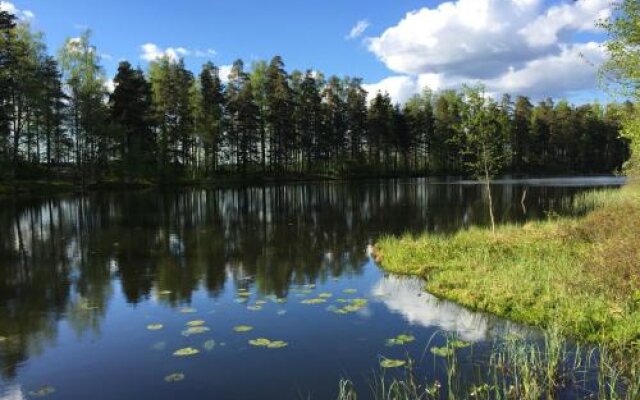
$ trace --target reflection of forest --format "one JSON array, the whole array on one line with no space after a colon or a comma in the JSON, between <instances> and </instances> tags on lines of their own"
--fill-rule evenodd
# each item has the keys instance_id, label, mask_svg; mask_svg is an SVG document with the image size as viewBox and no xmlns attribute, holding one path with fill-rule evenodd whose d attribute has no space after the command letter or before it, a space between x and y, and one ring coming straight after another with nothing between
<instances>
[{"instance_id":1,"label":"reflection of forest","mask_svg":"<svg viewBox=\"0 0 640 400\"><path fill-rule=\"evenodd\" d=\"M95 193L82 197L2 200L0 208L0 335L8 338L0 343L0 366L4 376L13 376L17 364L55 339L58 319L66 318L79 335L91 330L97 332L116 284L120 284L128 302L137 303L148 298L153 290L172 292L164 298L170 305L189 302L194 291L203 288L212 296L220 295L229 276L241 286L254 285L259 293L286 296L290 283L303 283L360 272L366 244L381 234L425 231L449 231L475 223L487 223L484 187L475 185L427 185L415 180L349 184L326 183L208 191L108 193ZM504 220L522 220L521 188L507 185L495 187L498 215ZM568 188L531 188L528 195L527 218L539 217L552 203L577 190Z\"/></svg>"}]
</instances>

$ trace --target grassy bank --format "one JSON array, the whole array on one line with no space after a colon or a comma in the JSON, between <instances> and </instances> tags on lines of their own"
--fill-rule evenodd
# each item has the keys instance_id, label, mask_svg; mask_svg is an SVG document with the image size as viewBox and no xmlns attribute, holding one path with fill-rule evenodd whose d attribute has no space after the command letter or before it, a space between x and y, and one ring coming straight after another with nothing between
<instances>
[{"instance_id":1,"label":"grassy bank","mask_svg":"<svg viewBox=\"0 0 640 400\"><path fill-rule=\"evenodd\" d=\"M579 208L595 204L595 209L582 218L556 218L520 226L510 225L498 227L494 236L489 229L475 228L449 236L428 234L417 237L384 238L376 244L377 257L384 269L390 272L423 276L426 280L426 289L437 296L452 300L472 309L486 311L512 320L544 327L554 326L573 336L591 341L623 346L640 347L640 185L632 184L620 190L611 190L586 194L575 203Z\"/></svg>"}]
</instances>

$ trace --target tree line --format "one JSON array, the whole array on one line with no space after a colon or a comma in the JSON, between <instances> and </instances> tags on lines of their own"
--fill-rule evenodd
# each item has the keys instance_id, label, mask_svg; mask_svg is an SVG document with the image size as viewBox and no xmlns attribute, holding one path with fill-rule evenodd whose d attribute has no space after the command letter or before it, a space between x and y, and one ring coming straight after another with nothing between
<instances>
[{"instance_id":1,"label":"tree line","mask_svg":"<svg viewBox=\"0 0 640 400\"><path fill-rule=\"evenodd\" d=\"M68 39L55 57L48 54L41 35L7 12L0 12L0 179L23 179L51 177L97 180L116 179L140 179L165 180L210 178L227 174L246 174L278 176L295 174L341 176L403 174L464 174L475 163L473 147L490 141L492 155L501 159L499 173L508 172L521 174L610 172L619 169L629 156L629 142L619 136L621 121L634 110L631 103L601 105L597 103L574 106L566 101L543 100L535 104L528 97L505 95L497 100L486 95L481 86L466 86L459 90L425 91L402 104L395 104L387 93L377 93L370 100L360 78L326 76L315 70L287 72L281 56L268 61L255 61L247 68L242 60L235 61L227 78L209 61L197 75L187 69L183 61L164 57L150 63L147 71L121 60L110 92L99 55L88 30L78 38Z\"/></svg>"}]
</instances>

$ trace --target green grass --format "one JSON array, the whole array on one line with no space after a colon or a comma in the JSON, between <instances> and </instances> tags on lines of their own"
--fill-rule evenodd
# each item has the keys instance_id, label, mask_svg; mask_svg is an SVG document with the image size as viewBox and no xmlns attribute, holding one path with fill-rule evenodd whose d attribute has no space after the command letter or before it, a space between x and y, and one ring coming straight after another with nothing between
<instances>
[{"instance_id":1,"label":"green grass","mask_svg":"<svg viewBox=\"0 0 640 400\"><path fill-rule=\"evenodd\" d=\"M499 226L494 236L490 229L475 228L449 236L429 234L419 236L385 237L376 244L376 255L383 268L389 272L421 276L426 279L426 290L439 297L452 300L472 309L486 311L512 320L544 327L557 327L568 334L581 339L627 347L640 347L640 185L634 184L619 190L610 190L587 193L576 200L576 208L596 208L581 218L554 218L521 226L511 225Z\"/></svg>"}]
</instances>

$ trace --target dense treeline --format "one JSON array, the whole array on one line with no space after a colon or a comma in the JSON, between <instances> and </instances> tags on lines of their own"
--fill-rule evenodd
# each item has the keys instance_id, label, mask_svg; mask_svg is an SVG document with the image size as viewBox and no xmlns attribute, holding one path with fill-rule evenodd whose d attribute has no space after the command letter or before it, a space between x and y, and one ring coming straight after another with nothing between
<instances>
[{"instance_id":1,"label":"dense treeline","mask_svg":"<svg viewBox=\"0 0 640 400\"><path fill-rule=\"evenodd\" d=\"M56 57L48 56L41 36L7 12L0 12L0 178L17 179L44 177L68 177L85 180L206 178L227 173L278 175L301 174L326 175L425 174L465 174L478 127L489 131L493 150L503 158L502 172L527 173L578 172L609 172L619 169L628 156L628 143L619 137L620 121L633 110L632 104L594 104L574 106L565 101L545 100L534 105L529 98L504 96L498 102L484 95L480 86L434 93L428 90L402 105L394 104L387 94L377 94L369 103L360 78L327 78L315 70L287 72L281 57L253 63L249 69L238 59L226 78L215 65L207 62L197 76L186 68L183 61L163 58L150 63L147 73L125 61L121 61L110 93L97 49L91 44L89 32L67 41Z\"/></svg>"}]
</instances>

